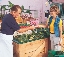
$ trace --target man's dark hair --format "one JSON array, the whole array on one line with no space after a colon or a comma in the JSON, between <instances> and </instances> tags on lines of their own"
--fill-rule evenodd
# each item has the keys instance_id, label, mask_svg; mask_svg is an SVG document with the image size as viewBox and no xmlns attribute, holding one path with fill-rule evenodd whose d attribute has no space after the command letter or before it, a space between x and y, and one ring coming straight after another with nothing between
<instances>
[{"instance_id":1,"label":"man's dark hair","mask_svg":"<svg viewBox=\"0 0 64 57\"><path fill-rule=\"evenodd\" d=\"M20 9L22 8L18 5L15 5L11 7L11 11L18 11L18 7Z\"/></svg>"}]
</instances>

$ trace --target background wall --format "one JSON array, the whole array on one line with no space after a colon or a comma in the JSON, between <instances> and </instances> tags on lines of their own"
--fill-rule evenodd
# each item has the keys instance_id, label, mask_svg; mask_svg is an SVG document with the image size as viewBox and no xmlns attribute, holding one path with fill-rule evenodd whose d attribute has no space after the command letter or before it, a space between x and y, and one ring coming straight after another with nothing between
<instances>
[{"instance_id":1,"label":"background wall","mask_svg":"<svg viewBox=\"0 0 64 57\"><path fill-rule=\"evenodd\" d=\"M58 3L64 3L64 0L53 0L53 2Z\"/></svg>"},{"instance_id":2,"label":"background wall","mask_svg":"<svg viewBox=\"0 0 64 57\"><path fill-rule=\"evenodd\" d=\"M9 1L16 5L16 4L22 6L23 5L25 9L29 9L29 5L30 7L30 9L33 10L37 10L38 11L37 14L38 15L37 19L38 17L40 22L44 22L45 20L45 10L49 10L50 5L48 4L46 8L45 2L48 0L0 0L0 5L8 5L8 1ZM34 17L34 12L32 10L33 15Z\"/></svg>"}]
</instances>

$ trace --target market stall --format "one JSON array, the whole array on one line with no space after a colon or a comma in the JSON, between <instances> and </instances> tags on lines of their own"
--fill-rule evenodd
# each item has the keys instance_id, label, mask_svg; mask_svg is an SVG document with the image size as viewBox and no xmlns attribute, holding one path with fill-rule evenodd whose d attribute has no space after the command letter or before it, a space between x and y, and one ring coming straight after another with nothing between
<instances>
[{"instance_id":1,"label":"market stall","mask_svg":"<svg viewBox=\"0 0 64 57\"><path fill-rule=\"evenodd\" d=\"M41 56L47 57L48 53L48 42L49 32L48 28L38 28L34 30L29 30L25 32L21 33L16 32L16 34L14 36L14 41L13 39L14 43L13 42L14 45L14 56L17 57L15 56L20 57L43 57ZM28 26L25 24L23 25L24 24L20 24L22 25L24 26L21 26L26 28ZM16 37L16 35L17 35L17 36Z\"/></svg>"}]
</instances>

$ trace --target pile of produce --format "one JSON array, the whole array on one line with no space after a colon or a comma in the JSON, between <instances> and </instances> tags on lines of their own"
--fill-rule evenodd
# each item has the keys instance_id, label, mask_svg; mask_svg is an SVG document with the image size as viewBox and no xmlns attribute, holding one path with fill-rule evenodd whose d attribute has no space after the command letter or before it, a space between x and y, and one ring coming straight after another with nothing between
<instances>
[{"instance_id":1,"label":"pile of produce","mask_svg":"<svg viewBox=\"0 0 64 57\"><path fill-rule=\"evenodd\" d=\"M21 44L33 41L46 38L49 38L50 34L49 29L47 28L37 28L33 30L29 30L25 32L21 33L17 33L16 37L15 35L13 40L14 41L19 44ZM23 25L25 27L28 25Z\"/></svg>"}]
</instances>

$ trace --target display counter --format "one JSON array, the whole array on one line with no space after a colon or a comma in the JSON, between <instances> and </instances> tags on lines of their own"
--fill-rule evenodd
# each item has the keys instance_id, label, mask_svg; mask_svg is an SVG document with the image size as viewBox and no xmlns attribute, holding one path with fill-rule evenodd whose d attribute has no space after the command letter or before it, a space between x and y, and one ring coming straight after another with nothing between
<instances>
[{"instance_id":1,"label":"display counter","mask_svg":"<svg viewBox=\"0 0 64 57\"><path fill-rule=\"evenodd\" d=\"M14 45L14 56L17 57L47 57L48 53L47 55L48 51L48 38L44 38L46 39L41 39L29 42L21 44L19 44L15 42L13 43Z\"/></svg>"},{"instance_id":2,"label":"display counter","mask_svg":"<svg viewBox=\"0 0 64 57\"><path fill-rule=\"evenodd\" d=\"M14 48L14 56L17 57L15 56L20 57L47 57L48 49L48 40L49 34L50 34L48 29L47 28L43 29L45 28L39 28L34 30L33 30L31 34L25 34L19 35L19 33L16 37L15 36L13 40Z\"/></svg>"}]
</instances>

